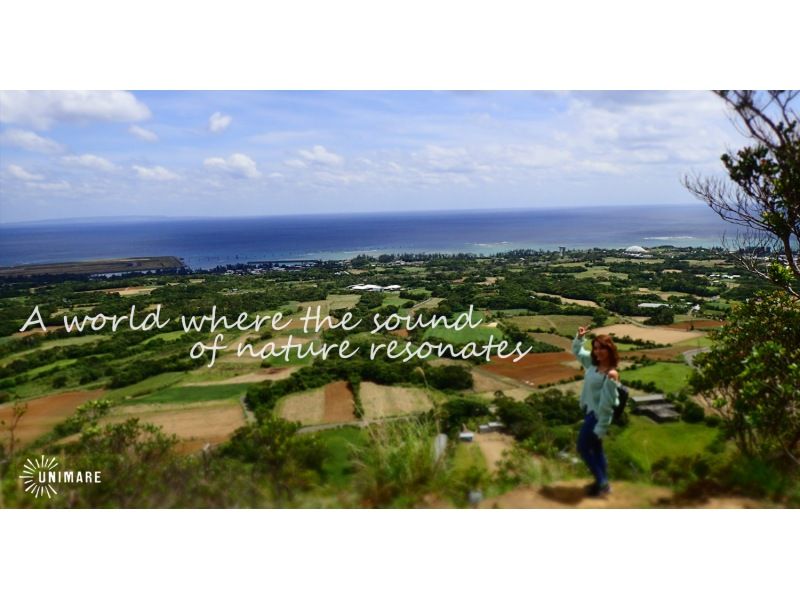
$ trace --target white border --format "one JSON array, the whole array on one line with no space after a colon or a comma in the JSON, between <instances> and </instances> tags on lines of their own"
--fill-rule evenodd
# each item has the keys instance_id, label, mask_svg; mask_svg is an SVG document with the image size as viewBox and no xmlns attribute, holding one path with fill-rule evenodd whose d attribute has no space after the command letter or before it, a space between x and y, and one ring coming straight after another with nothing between
<instances>
[{"instance_id":1,"label":"white border","mask_svg":"<svg viewBox=\"0 0 800 598\"><path fill-rule=\"evenodd\" d=\"M730 87L772 88L798 85L796 34L799 6L782 0L707 2L689 0L655 3L627 0L548 2L454 0L387 2L371 0L301 0L259 3L246 0L179 2L148 0L127 3L102 0L43 0L5 4L0 50L3 61L0 88L13 89L487 89L699 89Z\"/></svg>"},{"instance_id":2,"label":"white border","mask_svg":"<svg viewBox=\"0 0 800 598\"><path fill-rule=\"evenodd\" d=\"M127 3L94 0L40 1L3 6L0 88L21 89L700 89L720 87L799 87L796 55L797 7L779 0L649 3L634 0L551 2L420 0L389 2L347 0L259 4L244 1L177 3L149 0ZM5 576L0 586L38 595L235 595L247 591L279 595L430 596L497 595L679 596L683 595L780 596L795 588L799 512L644 511L586 512L564 510L487 512L161 511L0 511L0 558Z\"/></svg>"}]
</instances>

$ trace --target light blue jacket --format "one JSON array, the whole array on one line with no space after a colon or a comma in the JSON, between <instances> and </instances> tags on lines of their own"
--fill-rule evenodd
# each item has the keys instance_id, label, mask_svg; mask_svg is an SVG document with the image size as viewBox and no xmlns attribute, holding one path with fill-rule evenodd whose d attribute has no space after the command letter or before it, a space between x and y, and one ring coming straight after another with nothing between
<instances>
[{"instance_id":1,"label":"light blue jacket","mask_svg":"<svg viewBox=\"0 0 800 598\"><path fill-rule=\"evenodd\" d=\"M605 374L598 371L591 361L591 353L583 347L584 337L576 335L572 345L572 351L585 370L584 382L580 397L580 405L595 413L597 421L593 431L597 436L602 437L606 434L611 423L614 409L618 404L618 383Z\"/></svg>"}]
</instances>

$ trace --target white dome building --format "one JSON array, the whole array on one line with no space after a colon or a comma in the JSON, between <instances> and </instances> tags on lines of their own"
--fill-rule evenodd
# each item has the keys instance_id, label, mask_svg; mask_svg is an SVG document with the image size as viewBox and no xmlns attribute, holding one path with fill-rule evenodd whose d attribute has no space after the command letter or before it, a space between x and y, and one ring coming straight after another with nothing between
<instances>
[{"instance_id":1,"label":"white dome building","mask_svg":"<svg viewBox=\"0 0 800 598\"><path fill-rule=\"evenodd\" d=\"M627 248L625 250L626 253L634 253L636 254L647 253L647 251L644 247L634 245Z\"/></svg>"}]
</instances>

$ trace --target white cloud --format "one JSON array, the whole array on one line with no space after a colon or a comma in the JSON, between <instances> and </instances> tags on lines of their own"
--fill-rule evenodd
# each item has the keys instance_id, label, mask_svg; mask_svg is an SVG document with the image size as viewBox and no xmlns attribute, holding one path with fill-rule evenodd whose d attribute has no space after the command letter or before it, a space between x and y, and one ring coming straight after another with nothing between
<instances>
[{"instance_id":1,"label":"white cloud","mask_svg":"<svg viewBox=\"0 0 800 598\"><path fill-rule=\"evenodd\" d=\"M64 151L64 147L60 144L53 140L39 135L33 132L19 129L9 129L0 136L0 139L3 143L21 148L30 151L44 153L58 153Z\"/></svg>"},{"instance_id":2,"label":"white cloud","mask_svg":"<svg viewBox=\"0 0 800 598\"><path fill-rule=\"evenodd\" d=\"M77 156L66 156L61 159L66 164L85 167L105 171L111 171L117 168L116 166L108 160L99 156L88 154Z\"/></svg>"},{"instance_id":3,"label":"white cloud","mask_svg":"<svg viewBox=\"0 0 800 598\"><path fill-rule=\"evenodd\" d=\"M341 156L329 151L323 145L316 145L310 150L299 150L298 152L301 157L305 159L308 163L319 164L330 166L337 166L342 164L344 160Z\"/></svg>"},{"instance_id":4,"label":"white cloud","mask_svg":"<svg viewBox=\"0 0 800 598\"><path fill-rule=\"evenodd\" d=\"M46 129L58 122L82 122L94 120L124 122L145 120L151 116L150 110L131 93L123 91L2 91L0 95L0 122L30 126L37 129Z\"/></svg>"},{"instance_id":5,"label":"white cloud","mask_svg":"<svg viewBox=\"0 0 800 598\"><path fill-rule=\"evenodd\" d=\"M144 128L137 125L132 125L128 130L131 134L140 139L144 141L150 142L154 142L158 140L158 135L154 132Z\"/></svg>"},{"instance_id":6,"label":"white cloud","mask_svg":"<svg viewBox=\"0 0 800 598\"><path fill-rule=\"evenodd\" d=\"M256 164L249 156L239 153L234 153L229 158L213 157L204 160L204 165L208 168L221 170L235 176L250 178L259 178L261 174L258 169Z\"/></svg>"},{"instance_id":7,"label":"white cloud","mask_svg":"<svg viewBox=\"0 0 800 598\"><path fill-rule=\"evenodd\" d=\"M232 120L231 116L222 114L221 112L214 112L209 119L208 125L209 129L212 133L216 133L224 131L230 124Z\"/></svg>"},{"instance_id":8,"label":"white cloud","mask_svg":"<svg viewBox=\"0 0 800 598\"><path fill-rule=\"evenodd\" d=\"M41 180L45 177L27 171L27 170L20 166L14 164L10 164L7 168L7 171L13 176L18 179L26 181L34 181Z\"/></svg>"},{"instance_id":9,"label":"white cloud","mask_svg":"<svg viewBox=\"0 0 800 598\"><path fill-rule=\"evenodd\" d=\"M180 178L180 176L173 172L161 166L149 167L134 165L132 168L136 171L139 177L146 180L153 180L160 181L175 180Z\"/></svg>"},{"instance_id":10,"label":"white cloud","mask_svg":"<svg viewBox=\"0 0 800 598\"><path fill-rule=\"evenodd\" d=\"M42 190L51 191L57 191L70 189L71 187L70 183L63 181L47 183L38 183L28 182L27 185L28 187Z\"/></svg>"},{"instance_id":11,"label":"white cloud","mask_svg":"<svg viewBox=\"0 0 800 598\"><path fill-rule=\"evenodd\" d=\"M292 159L284 161L284 164L293 168L304 168L307 166L305 162L301 160L297 159Z\"/></svg>"}]
</instances>

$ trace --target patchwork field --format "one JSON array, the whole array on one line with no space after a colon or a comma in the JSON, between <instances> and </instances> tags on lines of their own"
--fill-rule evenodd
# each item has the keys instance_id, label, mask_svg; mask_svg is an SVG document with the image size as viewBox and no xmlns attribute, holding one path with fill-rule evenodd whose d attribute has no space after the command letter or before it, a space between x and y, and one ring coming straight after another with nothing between
<instances>
[{"instance_id":1,"label":"patchwork field","mask_svg":"<svg viewBox=\"0 0 800 598\"><path fill-rule=\"evenodd\" d=\"M599 306L596 302L589 300L585 300L568 298L563 296L540 292L533 293L537 296L542 296L555 298L559 298L563 303L568 304L572 304L584 306L588 306L598 308Z\"/></svg>"},{"instance_id":2,"label":"patchwork field","mask_svg":"<svg viewBox=\"0 0 800 598\"><path fill-rule=\"evenodd\" d=\"M528 333L534 339L557 347L564 350L570 351L572 344L571 340L559 335L550 333Z\"/></svg>"},{"instance_id":3,"label":"patchwork field","mask_svg":"<svg viewBox=\"0 0 800 598\"><path fill-rule=\"evenodd\" d=\"M692 320L680 322L676 322L668 326L670 329L685 330L687 331L692 330L701 330L718 328L727 324L727 321L704 319L699 319L695 320Z\"/></svg>"},{"instance_id":4,"label":"patchwork field","mask_svg":"<svg viewBox=\"0 0 800 598\"><path fill-rule=\"evenodd\" d=\"M237 399L244 396L248 385L244 384L227 384L223 385L199 386L175 386L159 390L150 394L128 400L126 404L148 404L161 403L165 404L192 403L225 399Z\"/></svg>"},{"instance_id":5,"label":"patchwork field","mask_svg":"<svg viewBox=\"0 0 800 598\"><path fill-rule=\"evenodd\" d=\"M100 399L104 393L103 389L93 391L76 391L50 395L22 403L27 406L27 410L20 420L15 432L16 439L24 445L52 430L54 426L73 414L77 407L90 400ZM12 403L0 404L0 421L4 421L9 424L13 414L13 407ZM11 434L4 425L0 430L0 442L6 442Z\"/></svg>"},{"instance_id":6,"label":"patchwork field","mask_svg":"<svg viewBox=\"0 0 800 598\"><path fill-rule=\"evenodd\" d=\"M181 441L181 448L185 451L192 451L200 449L207 443L214 445L229 439L234 431L246 423L244 412L238 400L217 400L190 403L170 404L149 404L125 405L114 409L112 414L103 420L103 423L118 423L131 418L137 418L142 422L161 426L166 434L175 434Z\"/></svg>"},{"instance_id":7,"label":"patchwork field","mask_svg":"<svg viewBox=\"0 0 800 598\"><path fill-rule=\"evenodd\" d=\"M411 413L425 411L431 408L432 404L424 390L416 388L397 387L380 385L370 382L362 382L360 386L360 396L366 419L374 419Z\"/></svg>"},{"instance_id":8,"label":"patchwork field","mask_svg":"<svg viewBox=\"0 0 800 598\"><path fill-rule=\"evenodd\" d=\"M534 316L517 316L506 319L516 325L523 331L539 329L547 331L554 327L557 334L573 337L580 326L589 326L592 321L591 316L559 315L538 315Z\"/></svg>"},{"instance_id":9,"label":"patchwork field","mask_svg":"<svg viewBox=\"0 0 800 598\"><path fill-rule=\"evenodd\" d=\"M354 413L354 397L349 385L346 381L338 381L326 385L324 389L324 406L323 423L334 423L356 421Z\"/></svg>"},{"instance_id":10,"label":"patchwork field","mask_svg":"<svg viewBox=\"0 0 800 598\"><path fill-rule=\"evenodd\" d=\"M655 327L642 327L631 324L617 324L594 329L591 331L596 335L606 334L619 337L625 336L629 336L634 339L653 342L661 344L671 344L702 336L701 332L692 331L692 332L667 328Z\"/></svg>"},{"instance_id":11,"label":"patchwork field","mask_svg":"<svg viewBox=\"0 0 800 598\"><path fill-rule=\"evenodd\" d=\"M532 387L566 380L580 374L575 357L570 353L565 352L561 353L544 353L527 355L515 363L512 358L501 359L493 356L491 363L481 366L477 369L484 369L492 373L523 382Z\"/></svg>"},{"instance_id":12,"label":"patchwork field","mask_svg":"<svg viewBox=\"0 0 800 598\"><path fill-rule=\"evenodd\" d=\"M314 389L294 394L281 398L275 408L275 412L278 416L290 421L297 421L304 425L317 425L323 423L325 415L325 389L321 387Z\"/></svg>"},{"instance_id":13,"label":"patchwork field","mask_svg":"<svg viewBox=\"0 0 800 598\"><path fill-rule=\"evenodd\" d=\"M195 377L190 377L180 386L187 387L194 387L236 384L250 384L271 380L275 381L287 378L299 368L293 367L273 367L275 368L263 369L250 373L242 374L217 380L193 381Z\"/></svg>"},{"instance_id":14,"label":"patchwork field","mask_svg":"<svg viewBox=\"0 0 800 598\"><path fill-rule=\"evenodd\" d=\"M473 388L474 392L479 393L487 392L492 393L496 391L507 391L518 387L518 385L509 380L504 379L482 368L473 368L471 372L473 379Z\"/></svg>"}]
</instances>

